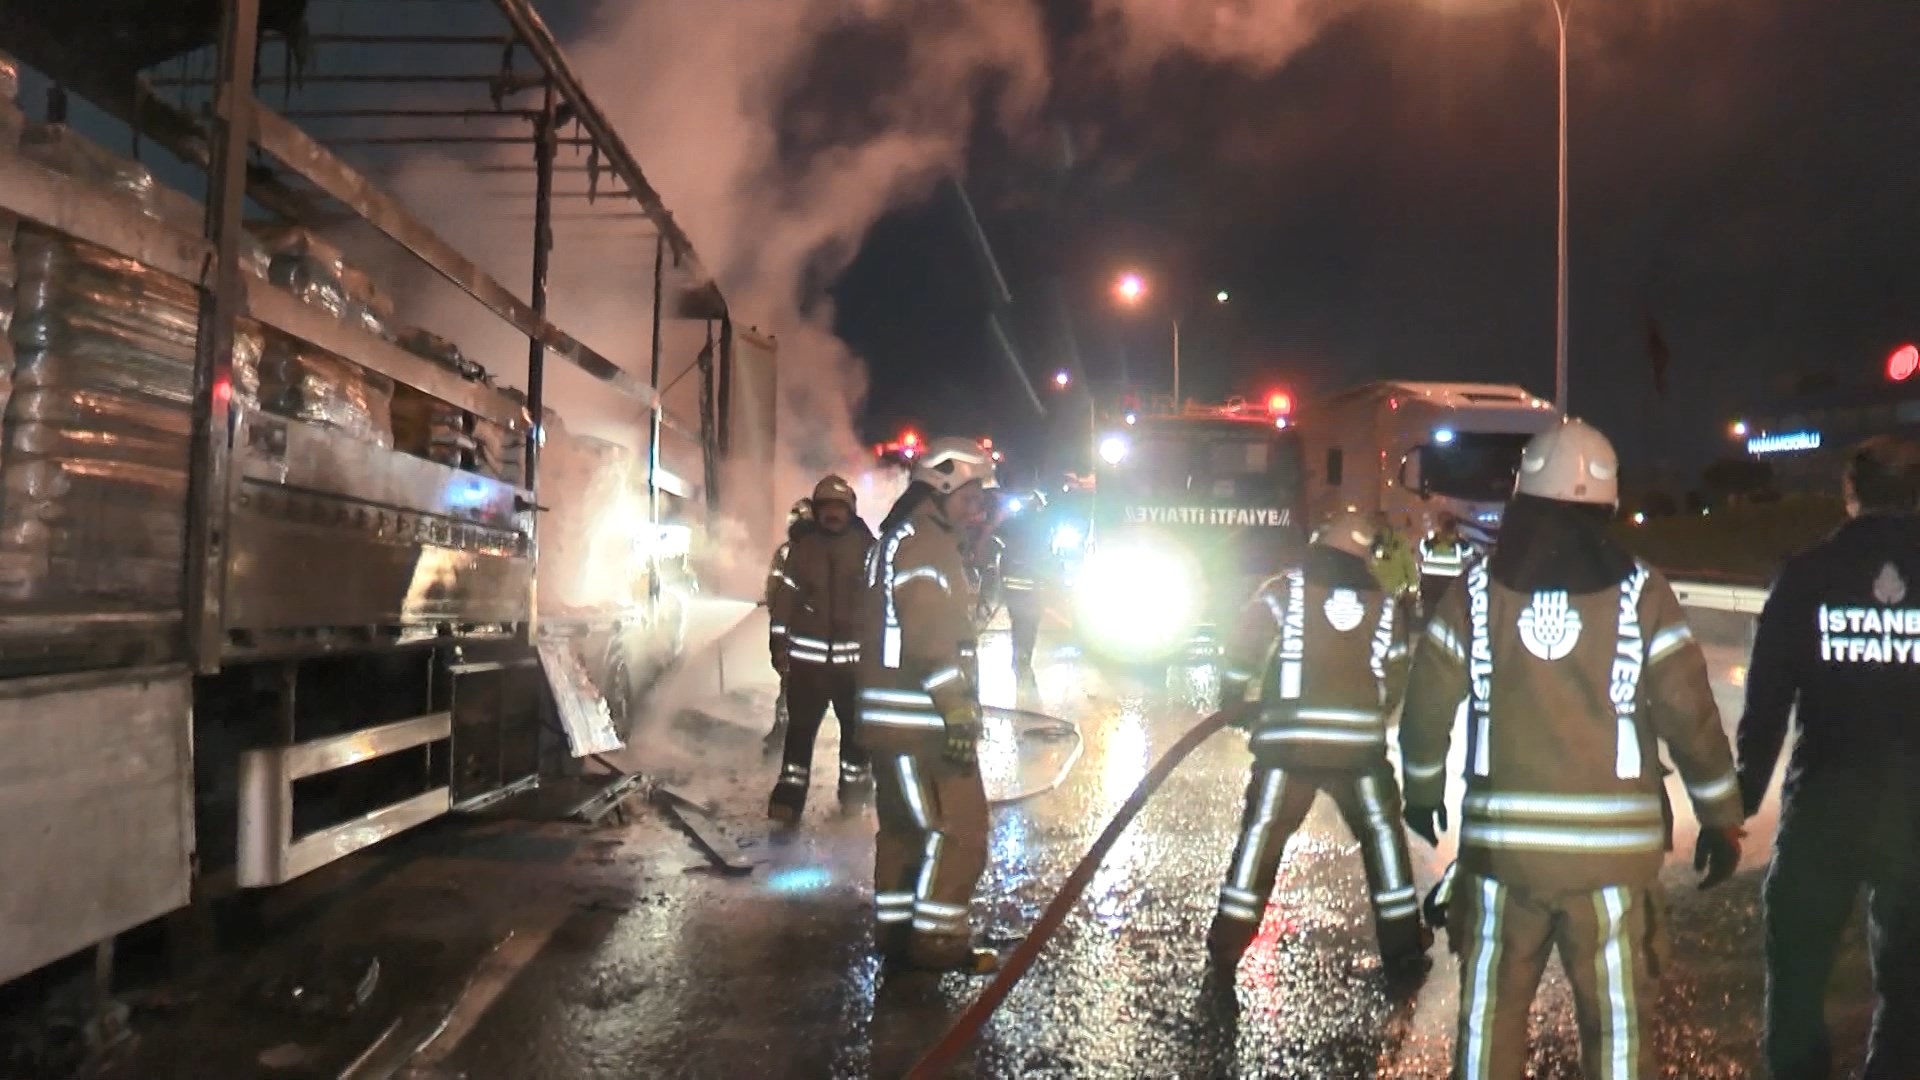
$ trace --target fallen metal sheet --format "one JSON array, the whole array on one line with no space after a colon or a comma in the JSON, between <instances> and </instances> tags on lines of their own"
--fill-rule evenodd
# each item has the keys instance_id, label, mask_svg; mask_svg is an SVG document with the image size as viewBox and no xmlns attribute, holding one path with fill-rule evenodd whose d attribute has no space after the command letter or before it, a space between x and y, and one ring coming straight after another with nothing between
<instances>
[{"instance_id":1,"label":"fallen metal sheet","mask_svg":"<svg viewBox=\"0 0 1920 1080\"><path fill-rule=\"evenodd\" d=\"M611 752L622 748L624 743L615 727L606 701L568 643L561 641L544 641L537 646L543 672L552 691L559 719L573 756L577 758Z\"/></svg>"},{"instance_id":2,"label":"fallen metal sheet","mask_svg":"<svg viewBox=\"0 0 1920 1080\"><path fill-rule=\"evenodd\" d=\"M647 778L641 774L620 774L610 783L573 809L567 816L591 824L598 824L609 815L621 810L629 800L646 794L650 785Z\"/></svg>"},{"instance_id":3,"label":"fallen metal sheet","mask_svg":"<svg viewBox=\"0 0 1920 1080\"><path fill-rule=\"evenodd\" d=\"M751 874L755 864L743 856L739 842L721 829L718 823L700 813L682 806L677 797L656 797L654 802L670 820L688 834L696 846L715 868L725 874L741 876Z\"/></svg>"}]
</instances>

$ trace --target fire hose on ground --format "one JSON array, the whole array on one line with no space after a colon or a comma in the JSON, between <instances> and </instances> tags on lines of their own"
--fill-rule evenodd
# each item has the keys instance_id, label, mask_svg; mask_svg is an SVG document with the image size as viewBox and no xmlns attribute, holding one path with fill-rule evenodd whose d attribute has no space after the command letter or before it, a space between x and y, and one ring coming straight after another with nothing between
<instances>
[{"instance_id":1,"label":"fire hose on ground","mask_svg":"<svg viewBox=\"0 0 1920 1080\"><path fill-rule=\"evenodd\" d=\"M1158 760L1116 813L1037 920L1027 937L1009 954L995 978L942 1036L909 1070L906 1080L930 1080L939 1076L964 1051L1019 982L1080 897L1112 847L1171 772L1202 743L1227 725L1231 715L1223 711L1207 717L1187 732Z\"/></svg>"}]
</instances>

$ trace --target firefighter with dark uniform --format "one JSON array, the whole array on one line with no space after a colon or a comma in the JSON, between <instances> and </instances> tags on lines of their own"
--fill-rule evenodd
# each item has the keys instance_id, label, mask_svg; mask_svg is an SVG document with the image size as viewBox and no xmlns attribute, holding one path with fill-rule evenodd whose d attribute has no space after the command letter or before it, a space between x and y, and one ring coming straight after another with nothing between
<instances>
[{"instance_id":1,"label":"firefighter with dark uniform","mask_svg":"<svg viewBox=\"0 0 1920 1080\"><path fill-rule=\"evenodd\" d=\"M1010 623L1014 671L1024 683L1034 678L1033 662L1043 610L1041 589L1047 569L1049 537L1044 527L1047 502L1044 492L1034 490L1019 498L1017 509L1012 510L995 532L1004 540L1001 581Z\"/></svg>"},{"instance_id":2,"label":"firefighter with dark uniform","mask_svg":"<svg viewBox=\"0 0 1920 1080\"><path fill-rule=\"evenodd\" d=\"M1470 563L1461 587L1445 592L1416 653L1400 729L1409 828L1432 844L1445 826L1444 772L1457 709L1466 703L1466 783L1459 857L1448 910L1449 946L1461 954L1462 983L1453 1075L1464 1080L1521 1080L1528 1060L1528 1011L1551 951L1557 950L1573 989L1585 1074L1595 1080L1645 1080L1659 1074L1651 1029L1658 959L1666 951L1657 876L1671 840L1659 745L1664 740L1702 825L1694 865L1707 871L1703 888L1724 881L1738 865L1742 816L1730 749L1714 701L1705 662L1667 580L1614 545L1606 531L1617 502L1617 457L1601 433L1571 419L1528 442L1501 535L1490 557Z\"/></svg>"},{"instance_id":3,"label":"firefighter with dark uniform","mask_svg":"<svg viewBox=\"0 0 1920 1080\"><path fill-rule=\"evenodd\" d=\"M780 775L769 801L768 817L789 824L799 821L807 798L815 740L830 704L841 726L839 792L843 802L862 794L871 780L868 756L860 740L856 691L864 569L874 536L857 514L855 492L843 478L832 474L820 480L812 495L814 527L791 541L782 579L770 605L772 623L786 631L770 639L775 668L785 673L790 713Z\"/></svg>"},{"instance_id":4,"label":"firefighter with dark uniform","mask_svg":"<svg viewBox=\"0 0 1920 1080\"><path fill-rule=\"evenodd\" d=\"M803 497L791 507L787 521L787 539L778 546L771 561L762 601L771 613L774 596L789 581L785 569L793 540L812 527L813 513L811 501ZM775 717L773 726L762 742L769 753L783 749L789 714L787 695L786 672L777 668L780 686L775 706ZM770 619L770 637L777 641L785 637L787 629L782 623ZM777 661L780 654L776 647L774 654Z\"/></svg>"},{"instance_id":5,"label":"firefighter with dark uniform","mask_svg":"<svg viewBox=\"0 0 1920 1080\"><path fill-rule=\"evenodd\" d=\"M1422 612L1430 615L1436 609L1440 596L1462 573L1471 550L1459 533L1458 521L1451 513L1443 513L1438 516L1434 529L1418 545L1420 577L1420 599Z\"/></svg>"},{"instance_id":6,"label":"firefighter with dark uniform","mask_svg":"<svg viewBox=\"0 0 1920 1080\"><path fill-rule=\"evenodd\" d=\"M1823 1006L1838 947L1863 889L1867 891L1873 974L1878 996L1864 1076L1869 1080L1920 1077L1920 782L1920 524L1920 445L1909 439L1881 436L1851 452L1844 480L1849 520L1829 540L1785 563L1760 616L1749 667L1746 707L1738 729L1740 791L1748 814L1758 811L1778 761L1791 714L1797 717L1798 738L1783 786L1780 825L1764 890L1767 958L1766 1055L1775 1080L1829 1077L1832 1059Z\"/></svg>"},{"instance_id":7,"label":"firefighter with dark uniform","mask_svg":"<svg viewBox=\"0 0 1920 1080\"><path fill-rule=\"evenodd\" d=\"M968 907L987 860L987 801L976 757L983 719L978 693L977 641L973 620L975 600L960 547L963 531L982 514L994 471L988 452L969 439L943 439L931 443L915 465L909 487L889 513L867 563L866 614L861 637L860 698L865 739L875 757L878 827L875 857L876 942L887 961L935 970L992 971L998 957L971 945Z\"/></svg>"},{"instance_id":8,"label":"firefighter with dark uniform","mask_svg":"<svg viewBox=\"0 0 1920 1080\"><path fill-rule=\"evenodd\" d=\"M1432 937L1421 922L1397 787L1387 756L1388 686L1404 677L1404 651L1394 643L1395 600L1380 589L1369 568L1376 530L1364 516L1341 513L1315 534L1303 564L1260 586L1229 642L1221 701L1249 731L1254 761L1241 828L1208 938L1215 990L1230 986L1239 961L1258 931L1287 842L1323 791L1331 796L1362 849L1381 954L1391 967L1422 969Z\"/></svg>"}]
</instances>

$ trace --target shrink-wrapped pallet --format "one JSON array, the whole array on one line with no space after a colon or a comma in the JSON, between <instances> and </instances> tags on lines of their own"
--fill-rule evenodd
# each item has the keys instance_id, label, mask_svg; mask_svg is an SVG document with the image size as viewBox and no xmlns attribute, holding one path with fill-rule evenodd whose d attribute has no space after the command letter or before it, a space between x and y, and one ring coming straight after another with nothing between
<instances>
[{"instance_id":1,"label":"shrink-wrapped pallet","mask_svg":"<svg viewBox=\"0 0 1920 1080\"><path fill-rule=\"evenodd\" d=\"M464 467L476 461L479 446L467 430L468 415L463 409L408 387L399 387L394 400L394 430L396 447L404 452L424 457L450 467ZM485 370L478 364L466 358L453 342L417 328L402 328L397 335L397 342L403 348L471 381L480 382L486 379Z\"/></svg>"},{"instance_id":2,"label":"shrink-wrapped pallet","mask_svg":"<svg viewBox=\"0 0 1920 1080\"><path fill-rule=\"evenodd\" d=\"M180 605L198 293L183 282L91 245L33 225L23 225L15 241L19 277L11 338L16 354L12 391L0 427L6 451L0 461L0 599L39 610L83 608L170 609ZM236 335L232 392L238 402L252 401L259 379L260 336L249 329Z\"/></svg>"},{"instance_id":3,"label":"shrink-wrapped pallet","mask_svg":"<svg viewBox=\"0 0 1920 1080\"><path fill-rule=\"evenodd\" d=\"M268 411L297 420L323 425L384 447L393 446L392 402L395 388L389 379L298 340L278 334L269 334L262 354L260 382L261 407Z\"/></svg>"}]
</instances>

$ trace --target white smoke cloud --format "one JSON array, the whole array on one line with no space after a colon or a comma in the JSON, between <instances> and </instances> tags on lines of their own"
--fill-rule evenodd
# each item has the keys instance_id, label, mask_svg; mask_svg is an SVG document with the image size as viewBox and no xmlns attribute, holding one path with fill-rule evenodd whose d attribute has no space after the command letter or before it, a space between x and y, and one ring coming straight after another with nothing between
<instances>
[{"instance_id":1,"label":"white smoke cloud","mask_svg":"<svg viewBox=\"0 0 1920 1080\"><path fill-rule=\"evenodd\" d=\"M779 338L781 447L774 477L754 477L777 507L808 492L821 473L838 470L876 493L861 507L870 521L883 514L893 483L867 477L869 459L855 423L866 391L866 368L832 332L833 310L825 293L884 214L926 197L941 180L961 173L982 106L996 109L987 119L1012 133L1034 133L1050 91L1049 47L1037 0L725 0L717 6L673 0L601 0L585 29L564 42L569 56L720 284L735 319ZM1176 52L1265 71L1284 63L1351 0L1095 0L1095 41L1109 41L1135 73ZM646 374L650 339L651 241L612 238L605 224L572 224L557 222L549 311L556 322L632 372ZM484 178L422 155L393 179L401 195L436 228L517 292L528 278L531 221L498 213L506 204L474 201ZM524 385L524 342L443 283L413 277L404 316L455 339L509 383ZM548 401L572 429L642 449L645 437L641 412L562 362L548 360ZM851 54L865 77L869 66L896 73L858 101L839 93L806 107L808 83L836 42L851 34L896 43L895 55ZM697 323L668 325L663 379L673 380L699 350ZM760 564L776 537L740 537L739 566ZM668 399L669 409L694 416L697 380L687 379ZM524 148L496 154L496 162L525 164ZM782 145L782 130L808 136ZM562 163L585 160L563 148Z\"/></svg>"},{"instance_id":2,"label":"white smoke cloud","mask_svg":"<svg viewBox=\"0 0 1920 1080\"><path fill-rule=\"evenodd\" d=\"M1092 0L1099 44L1123 75L1137 75L1174 55L1237 66L1255 75L1265 75L1285 65L1301 50L1313 42L1325 27L1359 6L1359 0Z\"/></svg>"}]
</instances>

